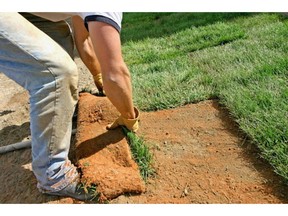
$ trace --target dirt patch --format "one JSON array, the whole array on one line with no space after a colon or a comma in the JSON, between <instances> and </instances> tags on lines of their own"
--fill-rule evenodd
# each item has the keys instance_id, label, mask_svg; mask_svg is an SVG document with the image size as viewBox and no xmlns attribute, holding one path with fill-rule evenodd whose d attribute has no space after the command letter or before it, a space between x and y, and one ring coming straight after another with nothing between
<instances>
[{"instance_id":1,"label":"dirt patch","mask_svg":"<svg viewBox=\"0 0 288 216\"><path fill-rule=\"evenodd\" d=\"M156 176L148 181L146 193L139 196L121 197L113 201L116 203L287 203L287 188L267 163L260 158L258 150L246 140L239 131L236 125L225 108L221 107L217 100L210 100L169 110L147 113L142 113L139 135L143 137L149 143L154 156L154 163L156 171Z\"/></svg>"},{"instance_id":2,"label":"dirt patch","mask_svg":"<svg viewBox=\"0 0 288 216\"><path fill-rule=\"evenodd\" d=\"M141 112L140 128L138 134L144 138L154 157L155 177L148 179L145 192L139 195L123 195L114 199L109 203L288 203L287 186L283 183L281 178L274 173L269 165L259 157L259 152L239 131L237 125L230 119L229 113L215 100L188 105L174 109L148 113ZM35 177L31 171L31 149L26 149L0 155L0 203L84 203L68 198L43 195L37 190ZM28 94L21 88L2 74L0 74L0 85L2 89L0 93L0 146L2 146L29 139L29 109ZM80 75L80 88L89 86L92 80L87 70L77 58ZM72 156L75 151L71 151Z\"/></svg>"}]
</instances>

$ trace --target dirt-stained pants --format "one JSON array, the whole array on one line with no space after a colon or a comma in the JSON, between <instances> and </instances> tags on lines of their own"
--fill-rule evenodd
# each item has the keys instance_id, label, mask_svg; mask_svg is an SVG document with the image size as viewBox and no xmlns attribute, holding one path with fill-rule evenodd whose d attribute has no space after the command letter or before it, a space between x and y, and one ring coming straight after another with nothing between
<instances>
[{"instance_id":1,"label":"dirt-stained pants","mask_svg":"<svg viewBox=\"0 0 288 216\"><path fill-rule=\"evenodd\" d=\"M41 190L56 191L60 190L78 178L78 173L68 158L70 144L72 125L72 117L78 98L78 74L77 67L70 55L73 53L73 43L69 27L64 21L55 23L47 21L38 17L25 14L23 16L18 13L0 13L0 71L23 87L29 91L30 97L30 126L32 138L32 169L38 181L38 188Z\"/></svg>"}]
</instances>

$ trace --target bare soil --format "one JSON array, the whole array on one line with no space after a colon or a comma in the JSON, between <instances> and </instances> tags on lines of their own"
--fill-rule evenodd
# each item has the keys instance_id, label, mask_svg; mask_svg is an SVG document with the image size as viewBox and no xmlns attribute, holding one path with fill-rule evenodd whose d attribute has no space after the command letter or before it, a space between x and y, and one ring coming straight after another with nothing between
<instances>
[{"instance_id":1,"label":"bare soil","mask_svg":"<svg viewBox=\"0 0 288 216\"><path fill-rule=\"evenodd\" d=\"M154 157L153 165L156 171L155 176L149 178L145 185L146 191L140 194L124 194L109 201L114 204L131 203L139 203L143 204L150 203L185 203L189 204L200 203L288 203L287 188L282 179L273 172L273 168L259 156L259 151L239 130L236 123L231 119L227 110L219 104L217 100L209 100L194 104L188 105L174 109L147 113L141 112L140 128L138 135L144 138ZM31 170L31 149L24 149L0 155L0 203L84 203L73 199L44 195L37 190L35 178ZM27 92L12 81L0 73L0 146L6 145L30 139L29 120L29 105ZM80 60L76 59L80 76L79 89L93 86L91 77ZM74 136L71 151L71 159L75 158L75 138Z\"/></svg>"}]
</instances>

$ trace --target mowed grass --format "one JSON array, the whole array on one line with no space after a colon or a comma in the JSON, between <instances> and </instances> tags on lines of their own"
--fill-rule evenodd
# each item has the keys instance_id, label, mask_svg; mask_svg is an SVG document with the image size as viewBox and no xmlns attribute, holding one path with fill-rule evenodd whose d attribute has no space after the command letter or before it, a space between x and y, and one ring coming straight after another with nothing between
<instances>
[{"instance_id":1,"label":"mowed grass","mask_svg":"<svg viewBox=\"0 0 288 216\"><path fill-rule=\"evenodd\" d=\"M124 13L122 34L123 54L132 76L134 99L135 104L142 110L149 111L173 108L183 105L213 98L218 98L220 102L227 107L239 126L261 151L261 155L274 167L276 173L288 180L288 38L288 18L280 14L270 13L153 13Z\"/></svg>"}]
</instances>

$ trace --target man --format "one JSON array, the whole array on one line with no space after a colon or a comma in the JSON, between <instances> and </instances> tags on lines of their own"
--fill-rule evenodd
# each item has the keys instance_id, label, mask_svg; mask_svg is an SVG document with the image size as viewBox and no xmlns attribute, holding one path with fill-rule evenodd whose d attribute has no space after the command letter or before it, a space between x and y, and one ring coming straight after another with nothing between
<instances>
[{"instance_id":1,"label":"man","mask_svg":"<svg viewBox=\"0 0 288 216\"><path fill-rule=\"evenodd\" d=\"M10 13L0 13L0 71L29 91L30 99L30 126L32 138L32 168L38 182L37 186L41 192L52 195L69 196L81 200L86 200L94 198L95 194L86 192L80 185L79 173L68 158L72 124L71 120L78 98L78 76L77 67L71 57L73 51L71 38L65 24L62 20L70 16L81 18L89 33L93 47L101 68L104 89L108 98L121 114L107 129L113 129L121 125L125 126L130 130L135 132L138 128L139 111L133 106L130 74L122 58L120 36L122 13L92 13L70 14L47 13L41 14L35 13L36 17L28 14Z\"/></svg>"}]
</instances>

